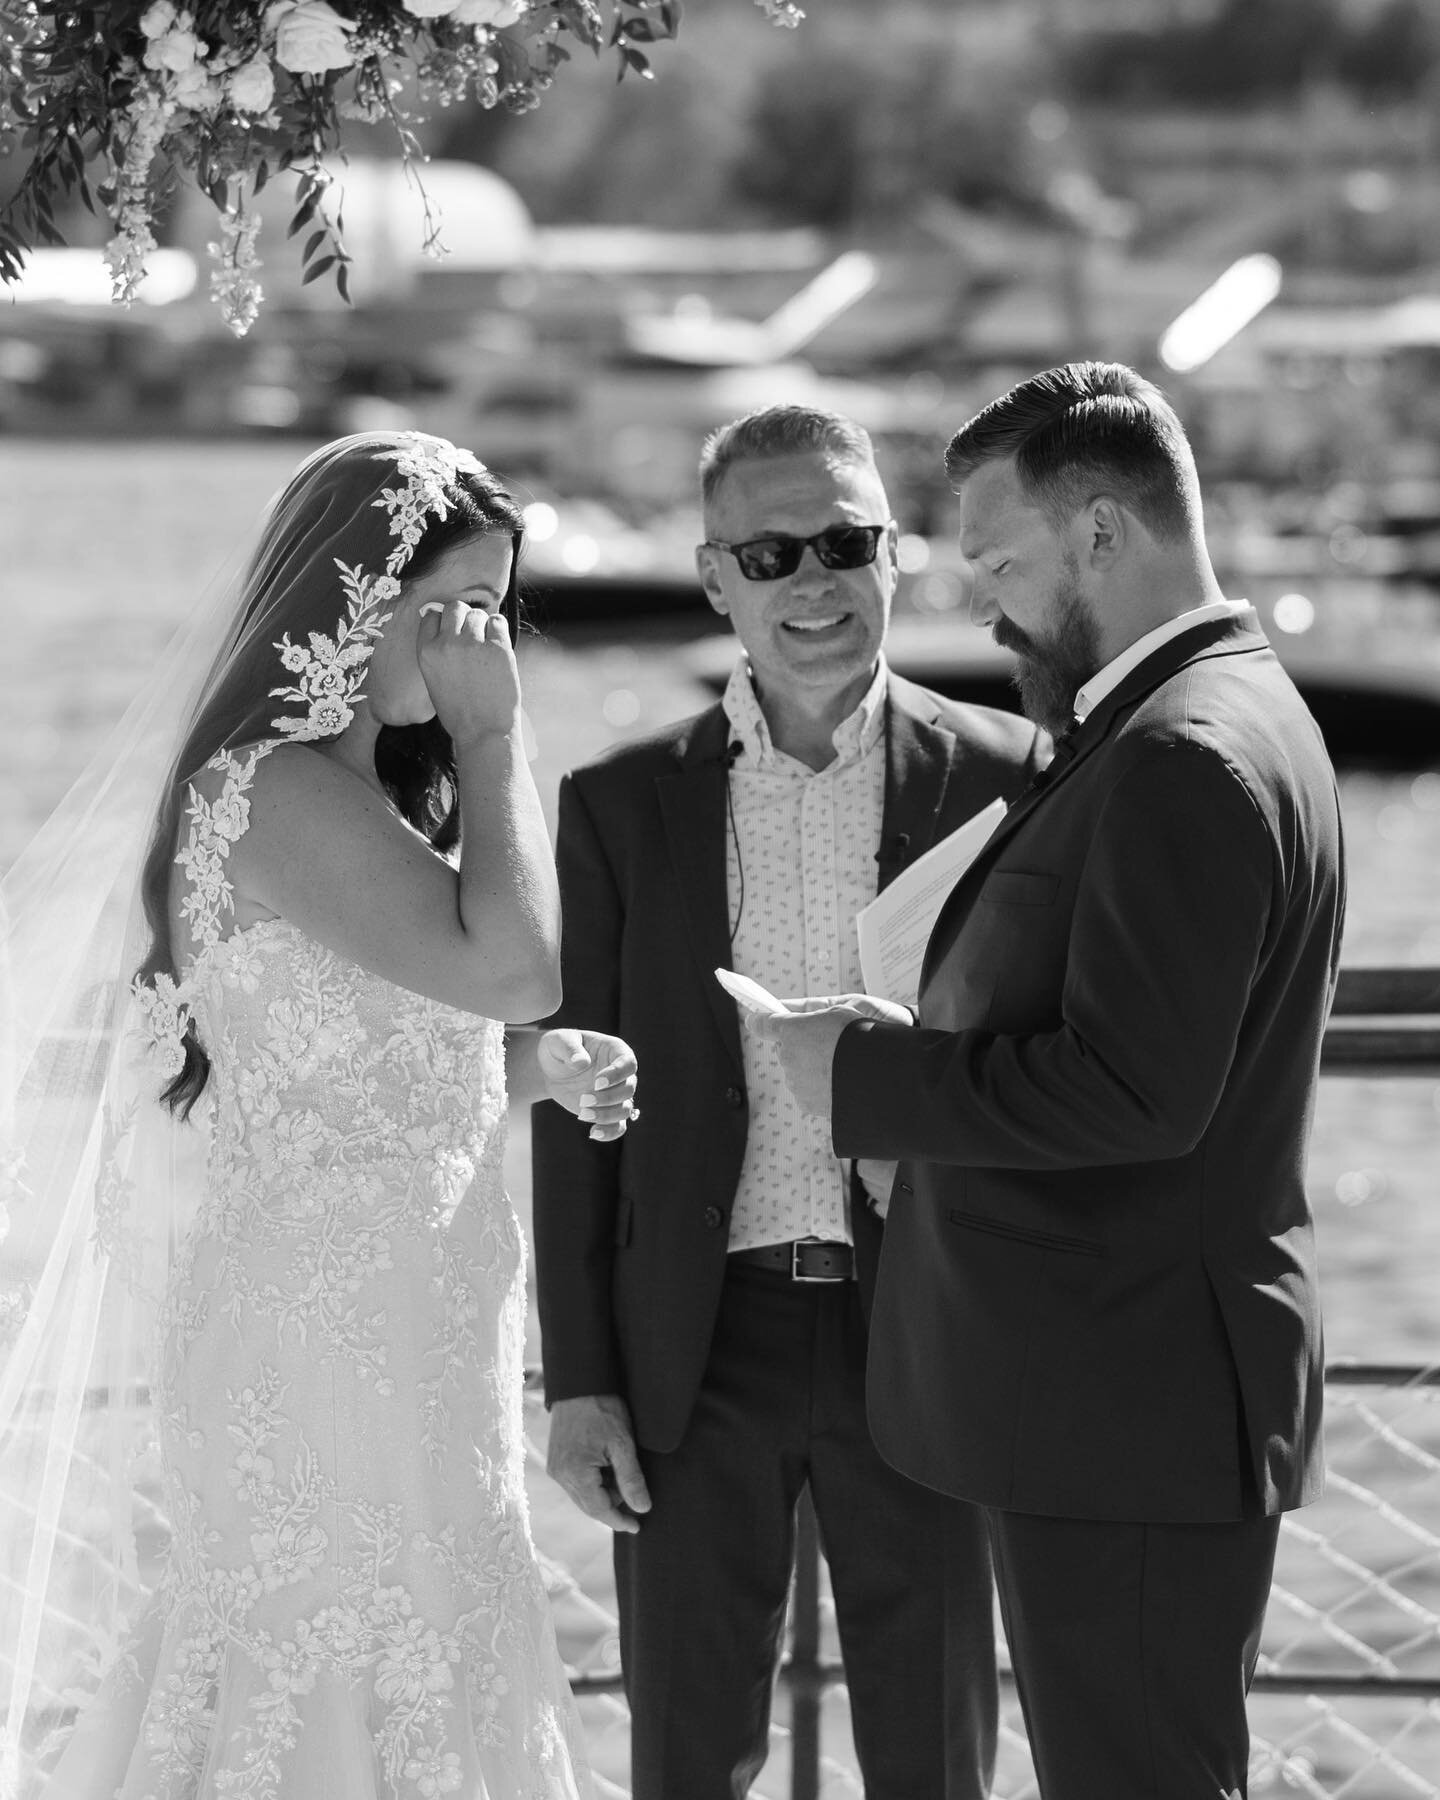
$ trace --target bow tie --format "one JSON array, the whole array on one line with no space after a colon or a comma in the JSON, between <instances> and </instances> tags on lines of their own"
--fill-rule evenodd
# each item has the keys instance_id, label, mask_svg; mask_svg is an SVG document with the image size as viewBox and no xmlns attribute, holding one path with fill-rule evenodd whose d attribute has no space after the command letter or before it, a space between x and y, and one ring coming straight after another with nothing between
<instances>
[{"instance_id":1,"label":"bow tie","mask_svg":"<svg viewBox=\"0 0 1440 1800\"><path fill-rule=\"evenodd\" d=\"M1032 789L1041 789L1048 785L1066 768L1076 755L1078 736L1084 721L1074 720L1070 726L1053 740L1053 752L1051 760L1033 779L1031 785Z\"/></svg>"}]
</instances>

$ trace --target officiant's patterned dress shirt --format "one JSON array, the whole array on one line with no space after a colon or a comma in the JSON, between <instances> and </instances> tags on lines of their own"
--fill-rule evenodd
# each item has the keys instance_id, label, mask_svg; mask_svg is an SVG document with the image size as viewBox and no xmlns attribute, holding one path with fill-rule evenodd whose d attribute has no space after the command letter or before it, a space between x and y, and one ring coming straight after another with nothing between
<instances>
[{"instance_id":1,"label":"officiant's patterned dress shirt","mask_svg":"<svg viewBox=\"0 0 1440 1800\"><path fill-rule=\"evenodd\" d=\"M774 748L744 658L733 672L722 700L739 753L729 770L730 827L727 831L727 890L733 966L783 998L862 991L855 913L875 897L885 778L884 717L886 674L883 662L859 706L834 732L835 759L820 772ZM776 1048L742 1034L749 1113L747 1144L730 1223L729 1249L733 1251L810 1236L832 1241L848 1240L847 1167L831 1150L829 1120L803 1115L781 1074Z\"/></svg>"}]
</instances>

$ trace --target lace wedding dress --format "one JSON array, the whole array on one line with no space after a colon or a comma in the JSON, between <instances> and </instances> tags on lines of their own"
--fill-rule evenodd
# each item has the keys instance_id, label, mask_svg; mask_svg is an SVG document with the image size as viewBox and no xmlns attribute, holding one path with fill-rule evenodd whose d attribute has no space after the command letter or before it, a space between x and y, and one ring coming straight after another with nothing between
<instances>
[{"instance_id":1,"label":"lace wedding dress","mask_svg":"<svg viewBox=\"0 0 1440 1800\"><path fill-rule=\"evenodd\" d=\"M183 986L212 1065L212 1138L204 1201L178 1255L165 1302L158 1413L170 1553L151 1605L80 1720L46 1792L50 1800L430 1800L569 1800L588 1791L575 1716L530 1538L522 1463L523 1238L501 1181L506 1114L501 1026L415 995L355 967L276 918L220 938L212 928Z\"/></svg>"}]
</instances>

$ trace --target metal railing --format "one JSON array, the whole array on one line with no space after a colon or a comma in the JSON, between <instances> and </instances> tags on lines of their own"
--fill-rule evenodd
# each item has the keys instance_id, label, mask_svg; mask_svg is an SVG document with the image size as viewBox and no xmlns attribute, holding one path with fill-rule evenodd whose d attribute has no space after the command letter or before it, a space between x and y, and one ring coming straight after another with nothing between
<instances>
[{"instance_id":1,"label":"metal railing","mask_svg":"<svg viewBox=\"0 0 1440 1800\"><path fill-rule=\"evenodd\" d=\"M1337 1362L1327 1368L1327 1423L1332 1441L1330 1513L1311 1525L1318 1508L1285 1518L1270 1611L1279 1635L1290 1628L1293 1642L1264 1648L1251 1694L1255 1722L1252 1792L1296 1793L1318 1800L1373 1800L1400 1794L1440 1800L1440 1365ZM1440 1076L1440 968L1350 968L1343 970L1321 1056L1326 1076ZM824 1654L826 1605L816 1522L807 1498L800 1510L788 1650L780 1671L789 1709L790 1800L820 1800L823 1775L844 1777L843 1786L858 1795L861 1787L822 1755L821 1712L826 1693L845 1681L840 1661ZM1009 1800L1027 1800L1036 1793L1013 1704L1013 1675L1001 1666L1012 1715L1001 1730L1021 1785L1007 1788ZM578 1696L616 1696L623 1687L611 1639L609 1668L577 1670L573 1684ZM1296 1592L1287 1560L1297 1564L1309 1592ZM1358 1473L1342 1466L1358 1445L1363 1464ZM1295 1722L1270 1720L1288 1705L1298 1706ZM1379 1719L1355 1721L1356 1706ZM1400 1425L1418 1407L1421 1423ZM1358 1607L1367 1609L1366 1623L1352 1619Z\"/></svg>"}]
</instances>

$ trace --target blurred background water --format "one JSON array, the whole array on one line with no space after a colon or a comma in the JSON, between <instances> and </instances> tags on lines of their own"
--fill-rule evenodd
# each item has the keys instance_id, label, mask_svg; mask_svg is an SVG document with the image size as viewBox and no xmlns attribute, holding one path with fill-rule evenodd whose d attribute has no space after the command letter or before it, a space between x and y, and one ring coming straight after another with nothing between
<instances>
[{"instance_id":1,"label":"blurred background water","mask_svg":"<svg viewBox=\"0 0 1440 1800\"><path fill-rule=\"evenodd\" d=\"M730 656L693 583L695 458L707 429L773 399L811 400L851 413L872 430L903 534L896 665L957 693L1008 704L1005 662L971 626L940 454L951 430L1016 379L1070 355L1118 356L1162 381L1189 427L1203 472L1212 554L1230 593L1248 595L1321 720L1340 769L1351 887L1346 962L1440 964L1440 18L1432 0L891 0L813 0L798 32L771 32L747 0L696 0L646 85L578 59L533 115L448 106L420 126L449 255L421 258L421 206L381 131L357 126L344 178L355 306L344 308L323 280L301 288L282 197L269 205L260 242L266 303L248 338L231 338L205 294L209 203L183 194L162 227L153 283L128 314L104 304L103 223L76 209L61 220L72 249L45 252L0 312L0 871L103 741L176 621L240 558L267 499L315 442L370 425L436 429L502 470L528 504L537 631L521 650L537 777L548 809L563 769L707 702ZM1323 1082L1310 1163L1332 1357L1440 1360L1440 1083L1415 1079ZM606 1547L540 1479L533 1485L540 1541L604 1600ZM1440 1744L1430 1747L1354 1794L1440 1793ZM1359 1765L1338 1737L1285 1780L1336 1789ZM509 1177L522 1213L528 1205L528 1147L515 1119ZM604 1769L624 1773L612 1714L592 1714ZM592 1602L575 1589L560 1604L576 1642L596 1625ZM0 154L0 203L18 180L21 156Z\"/></svg>"}]
</instances>

